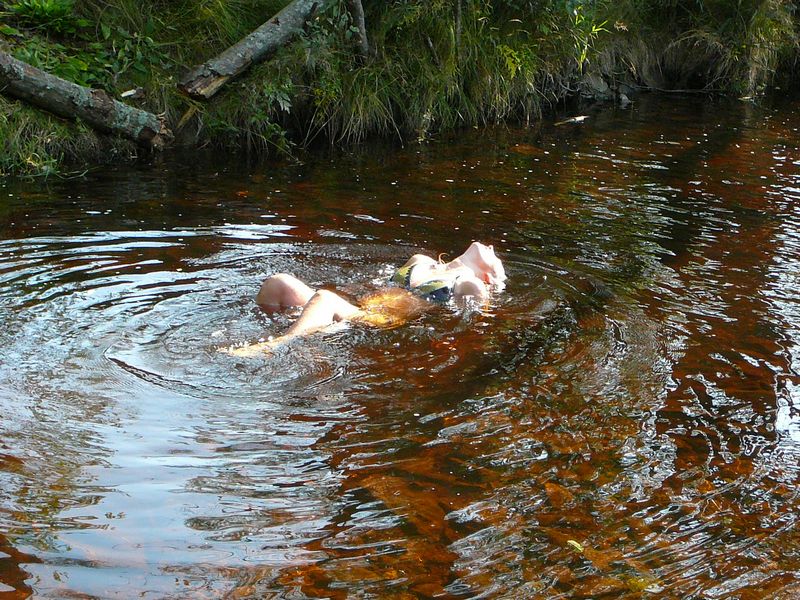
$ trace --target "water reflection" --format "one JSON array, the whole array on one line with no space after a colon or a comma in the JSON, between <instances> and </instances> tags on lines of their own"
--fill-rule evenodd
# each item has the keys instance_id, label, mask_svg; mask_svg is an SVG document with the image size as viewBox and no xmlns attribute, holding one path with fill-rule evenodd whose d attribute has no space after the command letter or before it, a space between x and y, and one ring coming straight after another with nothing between
<instances>
[{"instance_id":1,"label":"water reflection","mask_svg":"<svg viewBox=\"0 0 800 600\"><path fill-rule=\"evenodd\" d=\"M800 246L795 112L735 105L642 99L630 111L597 110L585 125L490 131L402 151L386 149L299 166L242 167L186 161L116 172L36 190L5 182L0 221L0 524L0 595L127 597L506 597L790 597L799 591L796 534L800 383L800 306L795 293ZM380 285L398 262L418 249L455 254L472 238L493 241L503 250L510 277L507 291L482 312L436 307L404 328L376 331L352 325L290 345L270 356L242 360L216 349L283 331L293 315L261 313L250 300L263 276L284 270L356 298Z\"/></svg>"}]
</instances>

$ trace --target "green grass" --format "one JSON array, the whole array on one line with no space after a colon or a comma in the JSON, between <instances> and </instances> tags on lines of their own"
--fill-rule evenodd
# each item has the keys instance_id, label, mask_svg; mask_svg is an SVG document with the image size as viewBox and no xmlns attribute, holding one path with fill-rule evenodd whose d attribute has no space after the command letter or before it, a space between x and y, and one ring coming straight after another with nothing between
<instances>
[{"instance_id":1,"label":"green grass","mask_svg":"<svg viewBox=\"0 0 800 600\"><path fill-rule=\"evenodd\" d=\"M122 139L96 134L84 125L67 122L16 102L5 99L0 95L0 176L12 175L39 176L64 175L85 170L87 164L114 162L136 155L136 148Z\"/></svg>"},{"instance_id":2,"label":"green grass","mask_svg":"<svg viewBox=\"0 0 800 600\"><path fill-rule=\"evenodd\" d=\"M784 84L791 79L798 56L800 36L797 5L792 0L708 0L701 2L682 0L624 0L609 6L609 21L624 25L627 31L619 32L608 45L609 51L616 53L616 62L628 65L643 78L645 85L666 89L685 88L704 89L750 97L761 94L774 84Z\"/></svg>"},{"instance_id":3,"label":"green grass","mask_svg":"<svg viewBox=\"0 0 800 600\"><path fill-rule=\"evenodd\" d=\"M78 83L104 89L113 95L139 86L145 92L135 105L165 116L181 144L225 147L249 152L289 154L314 141L351 145L373 135L422 140L438 131L511 119L523 121L539 120L544 109L574 92L584 72L599 73L612 84L622 81L663 89L692 88L754 97L794 74L798 53L798 15L794 1L785 0L461 0L426 0L364 1L371 55L365 59L357 52L345 0L330 1L296 41L228 86L209 102L194 102L179 94L175 84L192 66L210 58L258 26L286 4L286 0L88 0L13 0L0 3L0 47L32 64ZM0 103L1 171L49 174L76 163L91 162L108 142L83 127L54 118L4 99ZM131 154L132 146L115 140L119 156Z\"/></svg>"}]
</instances>

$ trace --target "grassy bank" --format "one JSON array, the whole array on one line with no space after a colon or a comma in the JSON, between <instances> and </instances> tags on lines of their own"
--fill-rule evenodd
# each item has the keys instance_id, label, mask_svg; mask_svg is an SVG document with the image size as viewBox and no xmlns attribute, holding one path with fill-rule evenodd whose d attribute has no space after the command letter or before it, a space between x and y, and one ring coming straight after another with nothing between
<instances>
[{"instance_id":1,"label":"grassy bank","mask_svg":"<svg viewBox=\"0 0 800 600\"><path fill-rule=\"evenodd\" d=\"M116 97L128 90L138 90L128 102L164 116L180 144L224 147L249 152L291 153L315 141L347 145L373 135L420 139L440 130L507 119L535 120L544 109L578 90L587 72L603 78L613 89L619 82L659 89L701 89L753 97L776 85L785 85L798 59L798 16L794 2L784 0L748 1L625 0L617 1L428 0L364 1L371 54L364 59L356 50L356 37L344 0L330 1L296 41L203 104L179 95L174 84L192 66L216 54L259 25L287 3L279 0L84 0L13 0L0 3L0 47L22 60L70 80L104 89ZM7 99L0 99L0 173L46 174L103 160L118 160L138 152L127 143L95 135L84 126L68 123Z\"/></svg>"}]
</instances>

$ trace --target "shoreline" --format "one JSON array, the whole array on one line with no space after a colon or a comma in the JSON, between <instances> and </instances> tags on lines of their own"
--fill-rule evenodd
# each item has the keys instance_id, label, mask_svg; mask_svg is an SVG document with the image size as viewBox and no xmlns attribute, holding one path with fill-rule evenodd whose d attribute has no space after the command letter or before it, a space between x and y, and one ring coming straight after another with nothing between
<instances>
[{"instance_id":1,"label":"shoreline","mask_svg":"<svg viewBox=\"0 0 800 600\"><path fill-rule=\"evenodd\" d=\"M330 2L310 20L298 38L224 87L214 98L202 102L179 92L177 83L193 66L230 45L287 2L262 1L216 14L159 12L156 3L115 0L101 6L89 1L77 14L70 0L53 0L52 6L71 9L59 14L35 14L22 0L0 15L0 50L65 79L106 92L113 97L159 116L175 134L173 149L211 148L248 156L293 157L318 144L347 149L369 139L396 139L405 144L468 127L494 124L540 122L564 103L576 100L627 104L644 91L695 93L754 99L792 83L793 65L800 56L800 30L790 2L757 3L751 15L698 13L684 16L663 5L637 13L633 3L570 4L572 11L555 5L538 12L509 1L494 8L478 3L462 7L461 1L443 2L424 15L419 2L407 1L366 11L366 20L372 51L366 56L357 52L351 19L342 2ZM93 131L85 123L73 123L0 95L0 176L69 176L97 165L126 163L150 154L125 140ZM199 10L200 3L192 0L186 4Z\"/></svg>"}]
</instances>

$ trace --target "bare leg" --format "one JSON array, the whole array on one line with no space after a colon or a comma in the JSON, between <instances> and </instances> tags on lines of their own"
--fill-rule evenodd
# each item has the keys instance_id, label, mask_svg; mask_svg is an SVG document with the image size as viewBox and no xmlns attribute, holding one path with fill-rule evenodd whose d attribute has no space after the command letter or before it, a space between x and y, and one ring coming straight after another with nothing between
<instances>
[{"instance_id":1,"label":"bare leg","mask_svg":"<svg viewBox=\"0 0 800 600\"><path fill-rule=\"evenodd\" d=\"M289 329L283 337L290 337L322 329L336 322L349 319L362 312L357 307L351 304L333 292L326 290L320 290L315 293L304 307L303 311L298 319Z\"/></svg>"},{"instance_id":2,"label":"bare leg","mask_svg":"<svg viewBox=\"0 0 800 600\"><path fill-rule=\"evenodd\" d=\"M256 298L258 304L270 310L279 310L287 307L307 305L316 291L290 274L280 273L267 278L262 284Z\"/></svg>"},{"instance_id":3,"label":"bare leg","mask_svg":"<svg viewBox=\"0 0 800 600\"><path fill-rule=\"evenodd\" d=\"M326 290L313 292L297 321L281 336L267 341L240 347L223 349L222 351L235 356L252 356L270 351L277 346L295 337L321 330L338 321L347 320L359 315L362 311L333 292ZM274 289L281 293L286 289L277 284Z\"/></svg>"}]
</instances>

